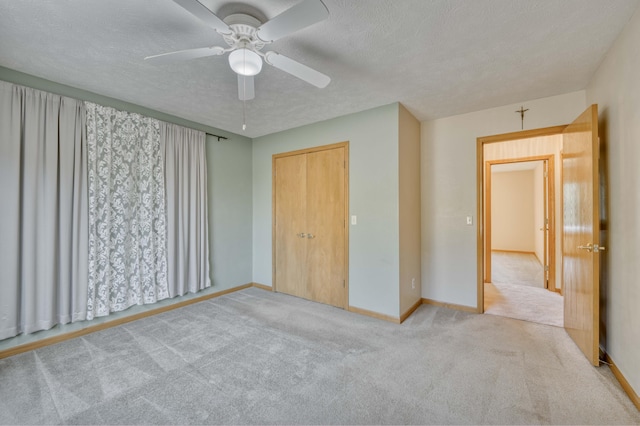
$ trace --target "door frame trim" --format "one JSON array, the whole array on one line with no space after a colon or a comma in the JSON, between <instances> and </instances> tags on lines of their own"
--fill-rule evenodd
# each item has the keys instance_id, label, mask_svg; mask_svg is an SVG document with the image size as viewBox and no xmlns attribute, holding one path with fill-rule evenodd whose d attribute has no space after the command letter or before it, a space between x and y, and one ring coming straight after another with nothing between
<instances>
[{"instance_id":1,"label":"door frame trim","mask_svg":"<svg viewBox=\"0 0 640 426\"><path fill-rule=\"evenodd\" d=\"M272 287L274 292L277 292L276 271L276 182L275 176L276 170L276 160L280 158L340 148L344 148L345 161L344 168L344 207L344 249L344 269L345 273L344 282L344 304L343 309L348 310L349 306L349 223L349 167L350 163L349 158L349 141L345 141L326 145L306 148L272 155L272 171L271 175L272 181Z\"/></svg>"},{"instance_id":2,"label":"door frame trim","mask_svg":"<svg viewBox=\"0 0 640 426\"><path fill-rule=\"evenodd\" d=\"M504 142L521 139L526 139L535 137L557 135L563 132L567 125L549 127L480 137L476 138L476 195L477 207L476 205L477 229L476 235L477 241L476 249L477 253L477 301L476 312L480 314L484 313L484 235L485 231L484 214L484 164L484 152L483 148L485 144Z\"/></svg>"}]
</instances>

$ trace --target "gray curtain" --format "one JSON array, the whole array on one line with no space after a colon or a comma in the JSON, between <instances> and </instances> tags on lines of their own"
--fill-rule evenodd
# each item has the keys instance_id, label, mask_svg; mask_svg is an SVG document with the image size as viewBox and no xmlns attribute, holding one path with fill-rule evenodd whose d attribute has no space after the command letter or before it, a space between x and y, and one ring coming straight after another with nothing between
<instances>
[{"instance_id":1,"label":"gray curtain","mask_svg":"<svg viewBox=\"0 0 640 426\"><path fill-rule=\"evenodd\" d=\"M84 105L80 101L0 81L0 339L50 328L55 325L85 319L87 291L87 248L88 242L86 149Z\"/></svg>"},{"instance_id":2,"label":"gray curtain","mask_svg":"<svg viewBox=\"0 0 640 426\"><path fill-rule=\"evenodd\" d=\"M169 296L167 286L166 230L164 178L159 128L159 120L87 102L88 173L89 177L89 279L88 286L87 319L123 310L133 305L153 303Z\"/></svg>"},{"instance_id":3,"label":"gray curtain","mask_svg":"<svg viewBox=\"0 0 640 426\"><path fill-rule=\"evenodd\" d=\"M167 229L167 261L169 293L172 298L189 292L194 293L210 286L207 211L207 171L205 145L206 135L202 132L169 123L161 123L161 142L163 146L166 193Z\"/></svg>"}]
</instances>

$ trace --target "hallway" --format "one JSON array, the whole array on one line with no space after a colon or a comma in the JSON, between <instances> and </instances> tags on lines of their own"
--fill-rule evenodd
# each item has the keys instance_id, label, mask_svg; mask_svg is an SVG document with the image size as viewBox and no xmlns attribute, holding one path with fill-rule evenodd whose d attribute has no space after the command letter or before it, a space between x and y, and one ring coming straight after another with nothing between
<instances>
[{"instance_id":1,"label":"hallway","mask_svg":"<svg viewBox=\"0 0 640 426\"><path fill-rule=\"evenodd\" d=\"M543 288L543 267L533 254L502 252L493 251L492 256L492 283L485 283L484 300L485 314L501 316L560 327L563 327L563 299L560 294Z\"/></svg>"}]
</instances>

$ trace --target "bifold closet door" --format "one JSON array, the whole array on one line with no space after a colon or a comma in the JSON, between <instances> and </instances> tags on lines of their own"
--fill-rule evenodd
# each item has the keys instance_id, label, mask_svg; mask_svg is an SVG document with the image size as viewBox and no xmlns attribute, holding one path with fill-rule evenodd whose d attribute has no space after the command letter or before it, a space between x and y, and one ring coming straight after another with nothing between
<instances>
[{"instance_id":1,"label":"bifold closet door","mask_svg":"<svg viewBox=\"0 0 640 426\"><path fill-rule=\"evenodd\" d=\"M306 154L277 158L275 162L275 224L275 281L277 285L277 291L301 297L308 298L306 279L307 242L306 233L306 176L307 172L306 161Z\"/></svg>"},{"instance_id":2,"label":"bifold closet door","mask_svg":"<svg viewBox=\"0 0 640 426\"><path fill-rule=\"evenodd\" d=\"M307 228L309 232L307 250L307 284L311 300L344 308L345 278L345 187L345 148L336 148L335 149L320 151L307 154Z\"/></svg>"},{"instance_id":3,"label":"bifold closet door","mask_svg":"<svg viewBox=\"0 0 640 426\"><path fill-rule=\"evenodd\" d=\"M346 147L311 150L299 153L274 155L274 290L342 308L347 306L346 269Z\"/></svg>"}]
</instances>

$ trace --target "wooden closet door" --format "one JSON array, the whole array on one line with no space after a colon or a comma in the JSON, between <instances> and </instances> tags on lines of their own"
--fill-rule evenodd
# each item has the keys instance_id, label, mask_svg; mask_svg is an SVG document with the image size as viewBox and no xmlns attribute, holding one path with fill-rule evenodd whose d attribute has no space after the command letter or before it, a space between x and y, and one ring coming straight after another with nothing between
<instances>
[{"instance_id":1,"label":"wooden closet door","mask_svg":"<svg viewBox=\"0 0 640 426\"><path fill-rule=\"evenodd\" d=\"M306 259L307 271L307 286L310 299L323 303L345 308L345 275L346 271L345 258L345 147L307 153L307 233L307 255Z\"/></svg>"},{"instance_id":2,"label":"wooden closet door","mask_svg":"<svg viewBox=\"0 0 640 426\"><path fill-rule=\"evenodd\" d=\"M308 241L306 237L307 229L307 213L306 202L307 186L306 177L307 169L306 154L276 158L275 163L275 206L274 210L275 220L275 237L276 241L274 245L275 267L275 282L277 291L305 298L309 298L306 281L306 256Z\"/></svg>"}]
</instances>

